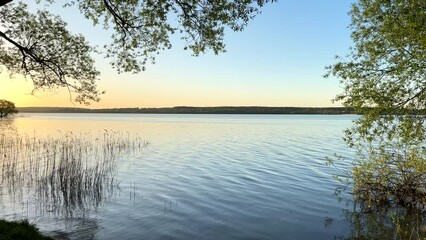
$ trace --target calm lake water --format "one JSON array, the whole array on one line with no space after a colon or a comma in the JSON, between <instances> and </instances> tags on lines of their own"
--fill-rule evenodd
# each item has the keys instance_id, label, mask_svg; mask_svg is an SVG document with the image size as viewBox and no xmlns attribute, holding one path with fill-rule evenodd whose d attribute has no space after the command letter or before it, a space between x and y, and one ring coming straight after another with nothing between
<instances>
[{"instance_id":1,"label":"calm lake water","mask_svg":"<svg viewBox=\"0 0 426 240\"><path fill-rule=\"evenodd\" d=\"M103 130L136 133L149 142L147 148L137 154L123 156L117 159L117 178L119 183L114 191L106 197L97 209L90 209L76 216L63 216L39 209L39 199L29 194L23 194L18 198L4 191L0 197L0 218L13 219L27 218L39 226L42 231L66 239L331 239L348 235L352 228L345 218L344 211L352 208L343 201L339 202L334 193L336 183L331 176L335 170L325 164L324 158L336 153L350 158L351 154L342 139L344 130L356 116L294 115L178 115L114 114L21 114L12 120L2 120L0 130L6 132L10 130L37 136L54 136L67 131L77 133L89 131L95 135Z\"/></svg>"}]
</instances>

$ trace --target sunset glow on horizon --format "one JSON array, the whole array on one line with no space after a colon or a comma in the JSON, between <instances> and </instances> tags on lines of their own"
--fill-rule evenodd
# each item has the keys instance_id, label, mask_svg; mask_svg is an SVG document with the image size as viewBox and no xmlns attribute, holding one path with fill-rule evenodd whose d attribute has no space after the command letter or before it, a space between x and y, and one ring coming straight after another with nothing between
<instances>
[{"instance_id":1,"label":"sunset glow on horizon","mask_svg":"<svg viewBox=\"0 0 426 240\"><path fill-rule=\"evenodd\" d=\"M21 76L16 75L14 79L10 79L6 69L2 69L1 77L0 98L15 102L17 107L41 106L48 107L79 107L102 108L197 106L283 106L318 107L341 106L330 101L341 91L337 79L324 79L325 67L333 63L335 54L344 55L350 42L348 26L349 20L347 14L351 1L284 1L265 6L261 14L254 19L243 32L234 33L228 30L225 40L227 52L216 56L211 52L192 58L190 51L184 51L182 41L176 37L172 37L173 49L161 52L158 56L156 64L148 64L146 71L139 74L119 74L110 67L108 60L99 55L95 56L97 69L101 72L98 89L107 93L101 96L101 101L87 106L72 102L66 89L38 91L31 95L33 88L30 78L26 80ZM81 28L82 17L71 9L64 9L60 16L69 23L70 31L81 33L94 45L101 41L98 27L93 28L89 27ZM103 39L109 37L108 32Z\"/></svg>"}]
</instances>

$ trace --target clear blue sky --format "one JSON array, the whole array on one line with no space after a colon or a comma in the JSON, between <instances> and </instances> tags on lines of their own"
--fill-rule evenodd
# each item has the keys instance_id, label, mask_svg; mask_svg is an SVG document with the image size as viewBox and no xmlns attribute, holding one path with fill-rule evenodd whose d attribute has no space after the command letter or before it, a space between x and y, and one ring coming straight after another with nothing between
<instances>
[{"instance_id":1,"label":"clear blue sky","mask_svg":"<svg viewBox=\"0 0 426 240\"><path fill-rule=\"evenodd\" d=\"M136 75L130 74L117 74L102 57L96 56L97 67L101 72L99 88L107 92L100 103L94 103L90 107L155 107L185 105L196 106L219 106L223 105L246 106L337 106L340 104L332 104L330 100L341 91L337 79L332 78L324 79L325 67L333 63L335 55L345 55L351 43L349 25L350 19L347 13L353 0L282 0L264 7L261 14L254 19L243 32L235 32L228 31L225 37L227 52L217 56L211 53L195 57L191 56L191 52L182 50L184 43L177 37L173 37L173 49L159 53L156 65L149 64L146 71ZM74 106L68 99L68 94L61 91L57 94L40 93L35 97L27 95L31 88L31 83L26 83L24 87L19 79L13 81L6 79L8 89L0 90L0 96L10 94L9 99L14 97L18 106ZM59 13L69 24L70 30L83 34L92 43L101 45L109 40L110 34L99 27L91 27L90 22L86 20L74 9L63 9L53 6L54 11ZM4 74L1 78L8 78Z\"/></svg>"}]
</instances>

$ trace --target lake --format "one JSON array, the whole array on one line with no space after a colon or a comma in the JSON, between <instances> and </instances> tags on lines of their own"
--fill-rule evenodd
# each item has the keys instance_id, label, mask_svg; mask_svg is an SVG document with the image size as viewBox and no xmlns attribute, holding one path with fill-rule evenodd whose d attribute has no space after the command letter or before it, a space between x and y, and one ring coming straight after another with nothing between
<instances>
[{"instance_id":1,"label":"lake","mask_svg":"<svg viewBox=\"0 0 426 240\"><path fill-rule=\"evenodd\" d=\"M336 170L325 165L325 158L336 153L349 158L353 155L342 140L344 128L350 127L356 116L350 115L331 116L325 115L197 115L123 114L20 114L12 120L0 120L0 130L4 133L17 132L39 137L54 136L69 131L75 133L90 132L95 135L104 131L117 131L137 135L149 142L148 146L136 154L120 156L117 160L116 178L118 183L96 208L66 216L41 209L40 199L31 194L31 189L18 197L3 188L0 198L0 218L13 219L27 218L44 232L65 239L330 239L348 236L351 231L351 225L347 220L344 213L353 207L344 200L340 202L334 194L336 183L332 177Z\"/></svg>"}]
</instances>

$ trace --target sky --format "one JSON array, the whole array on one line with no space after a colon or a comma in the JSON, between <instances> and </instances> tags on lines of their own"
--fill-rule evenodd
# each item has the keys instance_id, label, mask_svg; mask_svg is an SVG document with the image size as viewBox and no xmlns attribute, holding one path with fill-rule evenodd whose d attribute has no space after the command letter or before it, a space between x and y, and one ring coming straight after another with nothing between
<instances>
[{"instance_id":1,"label":"sky","mask_svg":"<svg viewBox=\"0 0 426 240\"><path fill-rule=\"evenodd\" d=\"M90 108L152 107L193 106L292 106L315 107L341 106L330 101L342 90L337 79L332 77L326 79L322 76L326 73L325 67L334 63L336 55L346 55L352 43L348 26L350 22L348 14L352 0L280 0L275 3L267 5L262 9L262 13L252 20L243 32L226 31L225 42L227 52L215 55L211 52L195 57L188 51L183 50L184 42L177 37L173 37L173 48L162 52L157 56L155 64L148 64L146 71L136 74L119 74L109 65L109 61L101 56L95 56L96 67L101 73L97 88L106 91L99 103L91 103ZM0 99L6 99L15 102L16 106L84 107L86 106L71 102L69 94L65 89L31 94L33 88L31 80L18 76L11 79L4 69L0 74ZM110 34L98 26L93 28L90 22L82 17L77 9L63 9L56 6L51 6L52 11L59 13L64 20L68 22L70 31L83 34L90 43L101 45L108 42ZM42 7L34 4L31 8Z\"/></svg>"}]
</instances>

